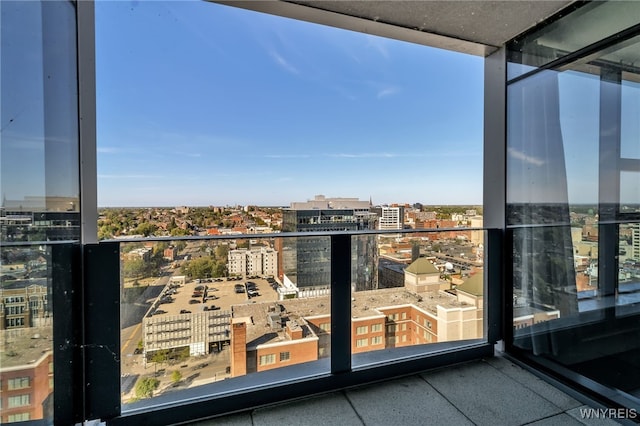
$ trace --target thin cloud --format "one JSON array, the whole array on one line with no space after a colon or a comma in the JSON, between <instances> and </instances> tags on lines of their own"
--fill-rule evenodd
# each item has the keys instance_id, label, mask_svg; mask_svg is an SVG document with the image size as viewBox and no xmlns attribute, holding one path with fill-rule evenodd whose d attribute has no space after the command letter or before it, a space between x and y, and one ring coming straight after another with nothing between
<instances>
[{"instance_id":1,"label":"thin cloud","mask_svg":"<svg viewBox=\"0 0 640 426\"><path fill-rule=\"evenodd\" d=\"M385 39L375 36L368 35L367 40L367 45L377 51L382 56L386 59L390 59L390 55L386 45L385 44Z\"/></svg>"},{"instance_id":2,"label":"thin cloud","mask_svg":"<svg viewBox=\"0 0 640 426\"><path fill-rule=\"evenodd\" d=\"M265 155L265 158L280 159L286 159L305 158L310 158L310 155L304 154L268 154L270 155Z\"/></svg>"},{"instance_id":3,"label":"thin cloud","mask_svg":"<svg viewBox=\"0 0 640 426\"><path fill-rule=\"evenodd\" d=\"M278 53L275 51L270 51L269 53L273 60L281 67L288 72L296 75L300 74L299 70L285 59Z\"/></svg>"},{"instance_id":4,"label":"thin cloud","mask_svg":"<svg viewBox=\"0 0 640 426\"><path fill-rule=\"evenodd\" d=\"M386 153L362 153L358 154L342 153L336 154L328 154L329 157L340 158L394 158L407 156L406 154ZM413 156L415 155L410 155Z\"/></svg>"},{"instance_id":5,"label":"thin cloud","mask_svg":"<svg viewBox=\"0 0 640 426\"><path fill-rule=\"evenodd\" d=\"M122 175L114 174L99 174L97 178L104 179L154 179L161 178L164 176L156 175L134 174L120 174Z\"/></svg>"},{"instance_id":6,"label":"thin cloud","mask_svg":"<svg viewBox=\"0 0 640 426\"><path fill-rule=\"evenodd\" d=\"M400 88L393 86L385 88L384 88L378 91L376 97L379 99L394 95L400 92Z\"/></svg>"},{"instance_id":7,"label":"thin cloud","mask_svg":"<svg viewBox=\"0 0 640 426\"><path fill-rule=\"evenodd\" d=\"M121 153L122 151L121 149L113 147L97 147L97 153L106 154L110 154Z\"/></svg>"},{"instance_id":8,"label":"thin cloud","mask_svg":"<svg viewBox=\"0 0 640 426\"><path fill-rule=\"evenodd\" d=\"M508 148L508 154L512 157L520 160L532 165L539 167L545 164L544 160L531 156L529 156L513 148Z\"/></svg>"}]
</instances>

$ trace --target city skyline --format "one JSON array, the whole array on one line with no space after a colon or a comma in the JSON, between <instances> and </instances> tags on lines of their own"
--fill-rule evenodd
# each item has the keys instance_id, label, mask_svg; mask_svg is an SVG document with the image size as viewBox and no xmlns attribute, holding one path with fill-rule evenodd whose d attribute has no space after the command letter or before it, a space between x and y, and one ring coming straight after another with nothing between
<instances>
[{"instance_id":1,"label":"city skyline","mask_svg":"<svg viewBox=\"0 0 640 426\"><path fill-rule=\"evenodd\" d=\"M291 201L311 199L316 193L334 197L355 197L383 204L398 202L469 205L482 203L482 106L483 62L480 58L203 2L96 2L98 206L249 205L287 206Z\"/></svg>"}]
</instances>

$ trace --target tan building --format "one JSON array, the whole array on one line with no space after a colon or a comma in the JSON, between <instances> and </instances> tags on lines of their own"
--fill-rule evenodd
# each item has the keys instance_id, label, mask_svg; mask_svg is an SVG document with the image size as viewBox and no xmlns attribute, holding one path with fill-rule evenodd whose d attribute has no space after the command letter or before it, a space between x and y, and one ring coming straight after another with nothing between
<instances>
[{"instance_id":1,"label":"tan building","mask_svg":"<svg viewBox=\"0 0 640 426\"><path fill-rule=\"evenodd\" d=\"M278 265L278 252L272 248L264 247L249 249L238 249L229 251L228 256L228 270L230 275L252 276L253 275L264 276L276 276Z\"/></svg>"},{"instance_id":2,"label":"tan building","mask_svg":"<svg viewBox=\"0 0 640 426\"><path fill-rule=\"evenodd\" d=\"M50 306L48 300L47 287L40 285L31 285L23 288L11 289L0 289L0 330L7 329L30 327L41 325L45 325L51 322L51 315Z\"/></svg>"},{"instance_id":3,"label":"tan building","mask_svg":"<svg viewBox=\"0 0 640 426\"><path fill-rule=\"evenodd\" d=\"M429 291L447 290L450 286L449 281L440 280L440 272L436 266L427 258L418 258L405 269L405 287L409 292L421 293Z\"/></svg>"}]
</instances>

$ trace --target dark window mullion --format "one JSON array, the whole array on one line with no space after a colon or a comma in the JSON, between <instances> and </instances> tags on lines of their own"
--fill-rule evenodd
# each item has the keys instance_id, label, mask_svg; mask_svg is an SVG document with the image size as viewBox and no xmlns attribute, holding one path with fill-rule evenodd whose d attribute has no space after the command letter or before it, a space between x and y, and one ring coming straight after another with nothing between
<instances>
[{"instance_id":1,"label":"dark window mullion","mask_svg":"<svg viewBox=\"0 0 640 426\"><path fill-rule=\"evenodd\" d=\"M617 288L618 272L619 224L615 223L619 216L620 194L620 170L621 160L620 156L621 126L621 71L616 69L603 69L601 74L600 95L600 125L599 148L599 218L600 224L598 244L598 285L601 296L610 296L615 294Z\"/></svg>"},{"instance_id":2,"label":"dark window mullion","mask_svg":"<svg viewBox=\"0 0 640 426\"><path fill-rule=\"evenodd\" d=\"M351 371L351 236L346 234L331 235L331 374L347 373Z\"/></svg>"}]
</instances>

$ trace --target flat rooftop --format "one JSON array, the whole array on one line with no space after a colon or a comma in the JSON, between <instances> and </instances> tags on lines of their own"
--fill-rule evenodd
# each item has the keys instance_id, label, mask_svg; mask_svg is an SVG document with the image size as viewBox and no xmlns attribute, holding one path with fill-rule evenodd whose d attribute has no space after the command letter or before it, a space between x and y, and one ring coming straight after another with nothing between
<instances>
[{"instance_id":1,"label":"flat rooftop","mask_svg":"<svg viewBox=\"0 0 640 426\"><path fill-rule=\"evenodd\" d=\"M279 314L283 321L290 320L296 320L307 317L330 315L331 311L330 296L290 299L279 301L245 303L231 306L233 319L247 318L247 343L261 344L289 340L283 332L272 328L268 319L269 314ZM407 305L413 305L424 310L436 314L438 305L446 308L452 308L470 306L458 302L455 295L444 291L422 293L418 294L407 291L403 288L384 289L356 292L352 293L352 318L360 318L383 315L375 310L376 308ZM304 330L304 337L315 335L309 330Z\"/></svg>"},{"instance_id":2,"label":"flat rooftop","mask_svg":"<svg viewBox=\"0 0 640 426\"><path fill-rule=\"evenodd\" d=\"M218 307L223 311L230 311L232 306L244 303L261 302L271 302L277 300L278 296L277 292L273 290L265 279L259 278L253 279L232 280L222 279L211 279L207 282L192 280L181 286L171 290L168 284L157 299L157 309L167 312L162 314L157 314L153 316L172 315L179 315L183 309L192 313L202 312L206 306L209 310L212 306ZM249 281L254 282L260 295L249 299L246 289L243 293L235 293L235 285L244 285ZM164 297L172 298L172 302L160 303ZM206 286L206 295L213 298L204 300Z\"/></svg>"},{"instance_id":3,"label":"flat rooftop","mask_svg":"<svg viewBox=\"0 0 640 426\"><path fill-rule=\"evenodd\" d=\"M53 331L52 327L30 327L4 330L0 330L0 371L16 367L23 366L27 368L35 365L37 361L49 352L53 351Z\"/></svg>"}]
</instances>

